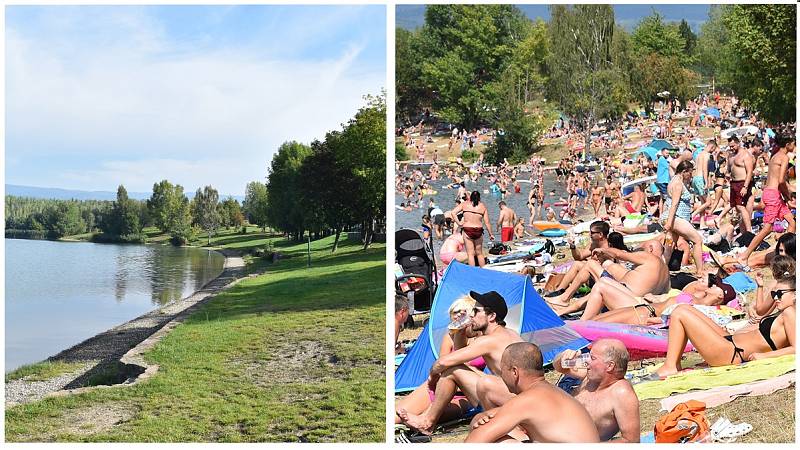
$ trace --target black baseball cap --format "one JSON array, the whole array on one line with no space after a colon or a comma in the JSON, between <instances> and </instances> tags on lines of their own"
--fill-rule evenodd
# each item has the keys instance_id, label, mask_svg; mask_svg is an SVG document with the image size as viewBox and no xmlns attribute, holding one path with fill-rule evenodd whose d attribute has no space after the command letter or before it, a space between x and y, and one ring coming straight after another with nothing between
<instances>
[{"instance_id":1,"label":"black baseball cap","mask_svg":"<svg viewBox=\"0 0 800 450\"><path fill-rule=\"evenodd\" d=\"M503 297L497 291L492 291L482 294L470 290L470 296L480 305L490 308L496 315L497 321L502 321L506 316L508 311L506 303Z\"/></svg>"}]
</instances>

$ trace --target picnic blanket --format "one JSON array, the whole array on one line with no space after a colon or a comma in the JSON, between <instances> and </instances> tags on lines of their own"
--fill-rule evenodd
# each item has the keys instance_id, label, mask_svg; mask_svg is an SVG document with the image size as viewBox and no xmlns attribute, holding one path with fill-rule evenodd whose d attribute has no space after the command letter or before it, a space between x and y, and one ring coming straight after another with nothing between
<instances>
[{"instance_id":1,"label":"picnic blanket","mask_svg":"<svg viewBox=\"0 0 800 450\"><path fill-rule=\"evenodd\" d=\"M696 389L708 389L713 387L739 385L759 380L774 378L795 370L795 354L747 362L742 364L691 370L683 372L667 377L666 379L640 383L633 386L639 400L663 398L675 393L681 393Z\"/></svg>"},{"instance_id":2,"label":"picnic blanket","mask_svg":"<svg viewBox=\"0 0 800 450\"><path fill-rule=\"evenodd\" d=\"M671 411L677 404L691 400L703 401L709 408L718 406L732 401L741 396L754 396L767 395L795 384L795 373L791 372L778 377L732 386L720 386L706 390L689 392L680 394L676 394L661 400L660 403L661 411Z\"/></svg>"}]
</instances>

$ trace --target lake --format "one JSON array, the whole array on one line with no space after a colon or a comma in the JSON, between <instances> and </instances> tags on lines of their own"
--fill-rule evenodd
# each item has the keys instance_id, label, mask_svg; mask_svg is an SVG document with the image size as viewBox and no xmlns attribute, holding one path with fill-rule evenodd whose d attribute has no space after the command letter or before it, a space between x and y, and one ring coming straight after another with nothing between
<instances>
[{"instance_id":1,"label":"lake","mask_svg":"<svg viewBox=\"0 0 800 450\"><path fill-rule=\"evenodd\" d=\"M158 307L190 295L222 272L225 258L221 254L208 250L155 245L128 245L5 239L5 371L10 371L22 365L40 361L97 334Z\"/></svg>"}]
</instances>

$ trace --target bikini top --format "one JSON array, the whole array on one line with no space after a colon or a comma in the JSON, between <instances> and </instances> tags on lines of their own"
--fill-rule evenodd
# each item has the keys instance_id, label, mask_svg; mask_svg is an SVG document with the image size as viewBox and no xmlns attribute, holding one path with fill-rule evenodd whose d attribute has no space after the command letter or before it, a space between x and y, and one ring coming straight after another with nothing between
<instances>
[{"instance_id":1,"label":"bikini top","mask_svg":"<svg viewBox=\"0 0 800 450\"><path fill-rule=\"evenodd\" d=\"M770 331L774 321L780 315L780 311L776 314L767 316L761 319L759 323L759 332L764 338L767 343L774 352L777 348L770 336Z\"/></svg>"}]
</instances>

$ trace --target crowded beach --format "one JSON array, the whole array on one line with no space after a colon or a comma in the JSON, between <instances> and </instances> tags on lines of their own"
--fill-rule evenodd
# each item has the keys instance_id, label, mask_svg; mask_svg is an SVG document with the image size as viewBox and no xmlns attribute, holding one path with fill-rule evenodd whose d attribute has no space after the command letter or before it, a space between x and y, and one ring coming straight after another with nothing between
<instances>
[{"instance_id":1,"label":"crowded beach","mask_svg":"<svg viewBox=\"0 0 800 450\"><path fill-rule=\"evenodd\" d=\"M706 417L705 409L723 405L742 395L767 394L794 384L796 219L795 124L768 124L736 99L712 91L682 103L668 96L649 114L637 110L593 128L587 147L585 135L561 117L542 139L564 152L552 161L535 154L525 163L488 165L482 151L503 130L460 130L427 114L415 125L396 130L411 160L397 162L395 188L398 237L396 245L396 438L402 442L427 442L457 426L456 442L671 442L731 442L752 432L755 418ZM638 408L644 399L660 399L660 414L645 423ZM674 417L688 417L696 421L677 432ZM541 337L540 329L564 331L562 337Z\"/></svg>"}]
</instances>

